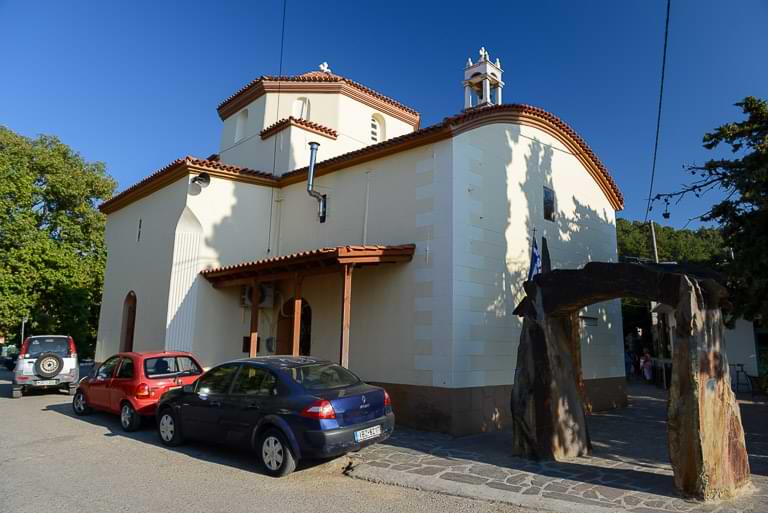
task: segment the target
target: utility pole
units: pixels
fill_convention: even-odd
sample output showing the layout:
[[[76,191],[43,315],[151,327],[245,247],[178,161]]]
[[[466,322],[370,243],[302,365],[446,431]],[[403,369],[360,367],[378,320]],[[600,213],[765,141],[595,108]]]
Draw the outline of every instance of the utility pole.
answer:
[[[654,224],[653,220],[649,221],[651,237],[651,241],[654,259],[654,263],[659,263],[657,244],[655,231]]]
[[[21,339],[20,343],[23,344],[24,340],[25,330],[25,326],[29,319],[28,320],[28,316],[24,316],[21,329]]]

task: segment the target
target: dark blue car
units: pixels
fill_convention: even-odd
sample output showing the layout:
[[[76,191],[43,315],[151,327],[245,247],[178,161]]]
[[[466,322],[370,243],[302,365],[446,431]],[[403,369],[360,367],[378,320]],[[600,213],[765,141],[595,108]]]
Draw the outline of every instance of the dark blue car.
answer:
[[[334,363],[309,357],[268,356],[237,360],[218,365],[201,376],[194,384],[172,390],[163,395],[158,405],[156,418],[160,439],[165,445],[177,446],[187,438],[229,443],[248,447],[256,450],[267,473],[273,476],[283,476],[292,472],[300,458],[326,458],[340,455],[386,439],[393,433],[395,420],[388,394],[384,389],[364,383],[352,372]]]

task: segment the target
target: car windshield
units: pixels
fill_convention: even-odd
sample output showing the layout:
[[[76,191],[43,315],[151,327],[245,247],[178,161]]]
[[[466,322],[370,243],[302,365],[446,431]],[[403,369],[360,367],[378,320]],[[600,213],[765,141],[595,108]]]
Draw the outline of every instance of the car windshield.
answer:
[[[320,390],[347,387],[361,382],[358,377],[346,369],[336,364],[330,363],[321,363],[302,366],[287,369],[294,381],[298,383],[308,390]]]
[[[49,337],[31,337],[29,340],[28,354],[32,357],[34,357],[44,353],[53,353],[63,357],[69,356],[69,339],[65,336],[53,336]]]

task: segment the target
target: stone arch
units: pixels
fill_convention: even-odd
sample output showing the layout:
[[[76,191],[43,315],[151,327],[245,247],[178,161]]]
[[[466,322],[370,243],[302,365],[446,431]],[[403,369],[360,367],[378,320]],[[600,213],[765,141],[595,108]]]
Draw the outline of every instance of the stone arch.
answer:
[[[580,269],[550,270],[545,239],[542,246],[543,273],[524,283],[526,295],[515,311],[523,320],[511,405],[514,432],[513,451],[518,455],[539,459],[566,460],[591,453],[591,441],[587,427],[579,359],[578,311],[587,305],[622,297],[631,297],[658,302],[674,308],[678,341],[673,350],[673,370],[668,407],[668,442],[676,487],[686,495],[707,499],[732,496],[748,484],[750,472],[739,409],[732,391],[722,336],[724,327],[721,310],[727,296],[727,290],[715,281],[667,271],[652,266],[636,264],[592,262]]]

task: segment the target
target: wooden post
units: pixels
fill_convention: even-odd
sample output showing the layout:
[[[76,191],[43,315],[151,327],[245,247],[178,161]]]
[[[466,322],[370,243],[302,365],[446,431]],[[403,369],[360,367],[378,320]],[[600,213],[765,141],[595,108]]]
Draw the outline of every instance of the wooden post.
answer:
[[[340,353],[339,362],[342,367],[348,368],[349,352],[350,326],[351,316],[351,298],[352,276],[353,264],[348,264],[343,266],[343,288],[342,301],[341,324],[340,347]]]
[[[260,297],[258,285],[255,282],[251,287],[251,308],[250,331],[249,357],[255,357],[258,353],[258,324],[259,310],[258,305],[260,301]]]
[[[294,281],[294,309],[292,350],[291,354],[294,356],[299,356],[300,354],[301,318],[302,316],[302,309],[301,286],[302,277],[297,274]]]

